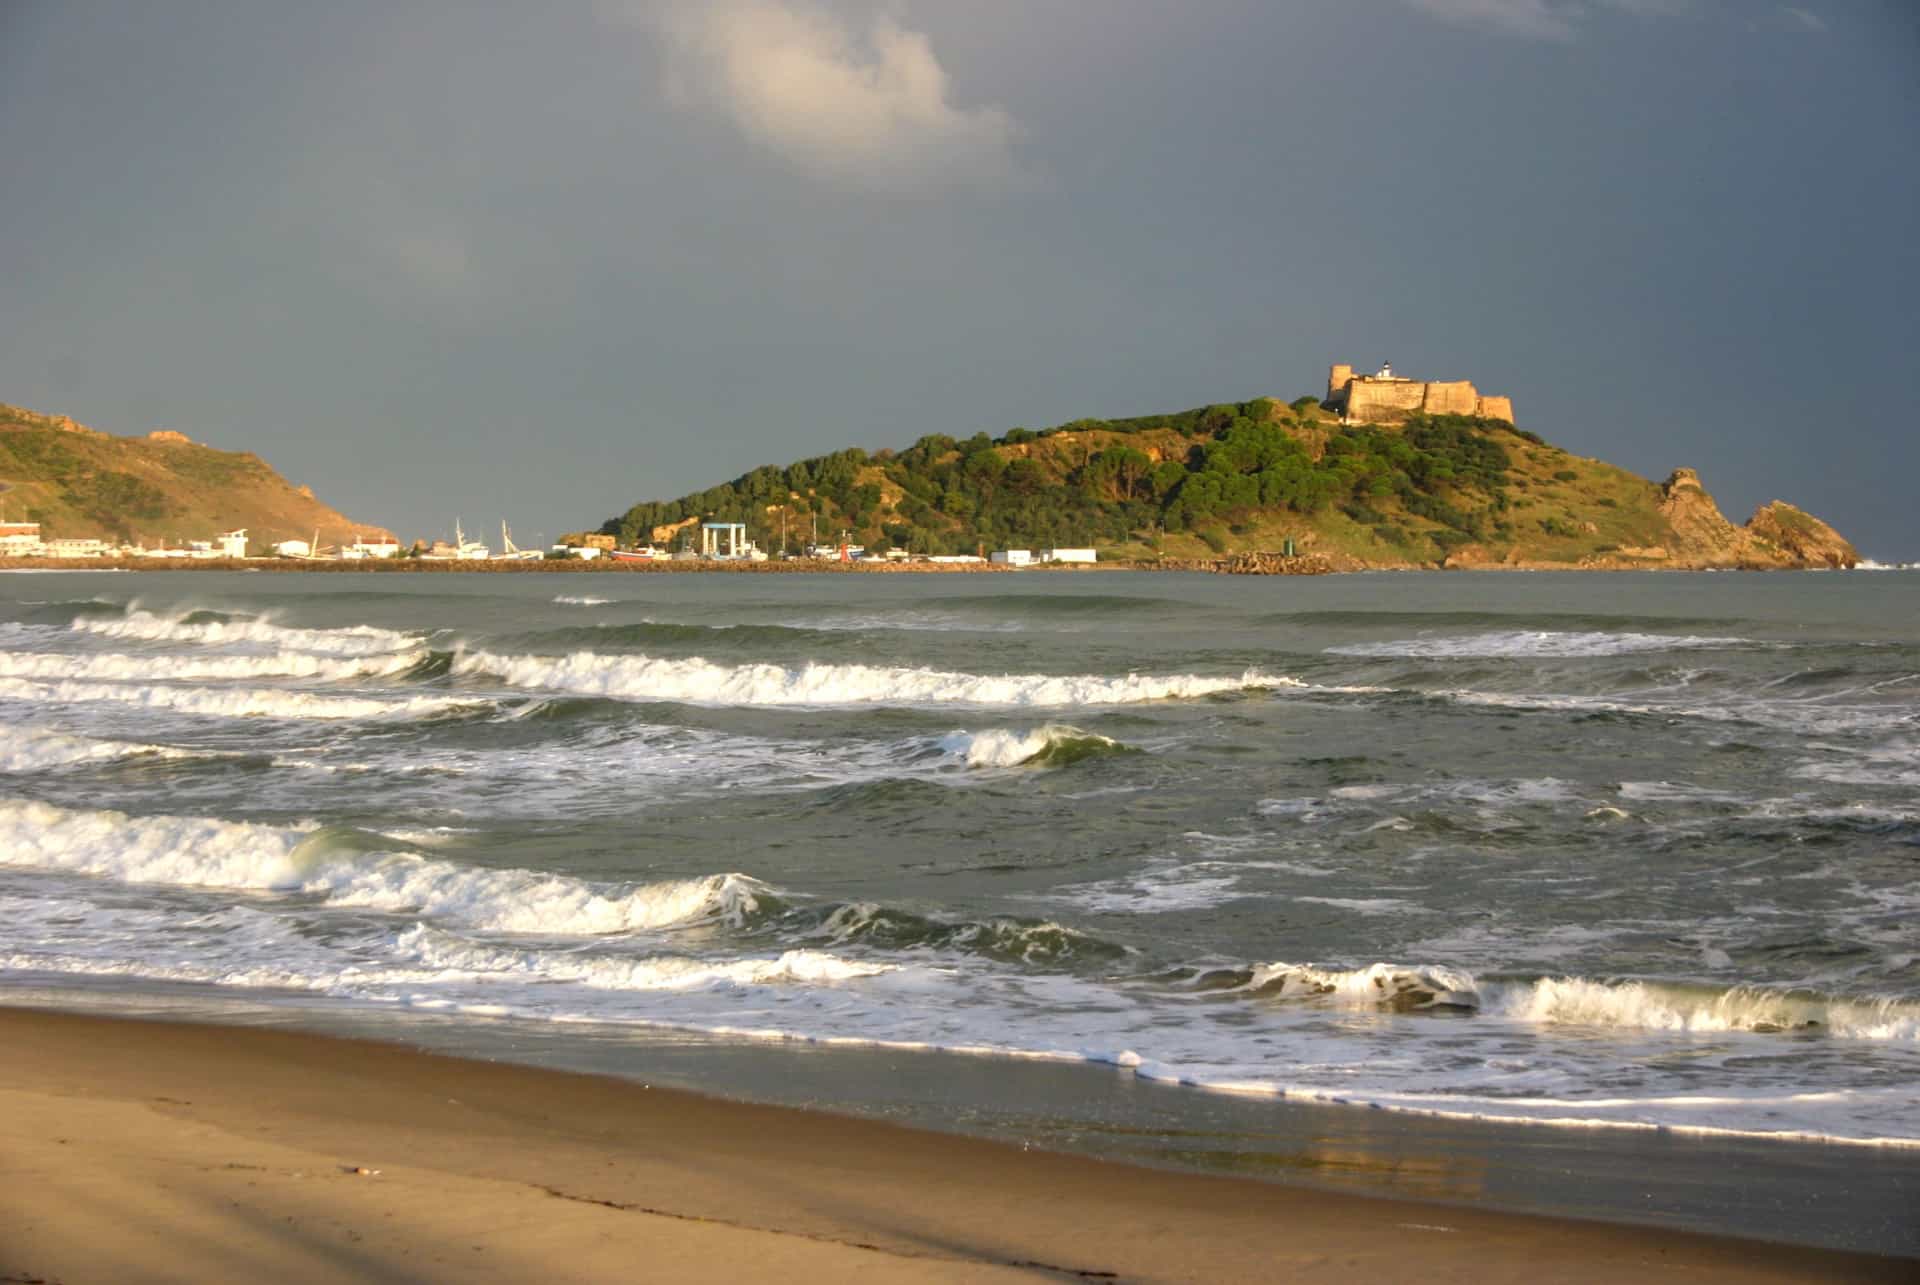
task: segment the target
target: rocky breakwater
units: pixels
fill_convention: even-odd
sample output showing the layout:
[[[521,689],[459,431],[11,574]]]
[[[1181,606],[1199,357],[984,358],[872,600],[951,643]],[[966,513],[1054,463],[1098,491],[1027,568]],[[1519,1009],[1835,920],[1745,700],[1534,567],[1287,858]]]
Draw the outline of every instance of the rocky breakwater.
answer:
[[[1315,553],[1290,555],[1264,551],[1246,551],[1212,559],[1190,559],[1170,558],[1130,564],[1139,569],[1204,572],[1220,574],[1263,575],[1311,575],[1330,574],[1338,569],[1328,557]]]

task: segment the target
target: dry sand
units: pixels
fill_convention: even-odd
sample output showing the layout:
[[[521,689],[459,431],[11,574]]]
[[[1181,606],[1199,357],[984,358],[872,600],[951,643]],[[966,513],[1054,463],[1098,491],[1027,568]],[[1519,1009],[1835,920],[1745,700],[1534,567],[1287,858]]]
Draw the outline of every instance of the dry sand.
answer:
[[[862,1280],[1389,1281],[1914,1280],[1916,1263],[1649,1230],[1326,1193],[1245,1180],[1148,1170],[816,1113],[727,1102],[617,1080],[446,1058],[392,1046],[295,1033],[0,1009],[0,1282],[359,1281]]]

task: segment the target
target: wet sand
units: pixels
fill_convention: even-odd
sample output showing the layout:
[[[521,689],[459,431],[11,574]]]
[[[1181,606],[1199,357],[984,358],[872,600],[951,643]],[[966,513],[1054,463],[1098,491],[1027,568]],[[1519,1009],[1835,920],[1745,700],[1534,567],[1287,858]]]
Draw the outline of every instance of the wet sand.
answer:
[[[1098,1279],[1158,1281],[1912,1280],[1912,1261],[1329,1192],[1234,1178],[1151,1170],[820,1113],[726,1101],[621,1080],[443,1057],[389,1045],[300,1033],[0,1009],[0,1279],[68,1282],[232,1279],[371,1280],[865,1279],[895,1281]]]

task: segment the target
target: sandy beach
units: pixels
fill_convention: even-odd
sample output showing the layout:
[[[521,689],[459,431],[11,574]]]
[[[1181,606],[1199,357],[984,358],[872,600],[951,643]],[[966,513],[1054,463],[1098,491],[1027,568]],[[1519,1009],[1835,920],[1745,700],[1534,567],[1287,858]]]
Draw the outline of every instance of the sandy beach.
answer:
[[[1148,1170],[817,1113],[723,1101],[626,1081],[447,1058],[388,1045],[304,1034],[13,1010],[0,1011],[0,1279],[13,1281],[362,1280],[869,1279],[873,1280],[1104,1279],[1149,1281],[1324,1280],[1907,1280],[1908,1261],[1306,1190],[1261,1182]]]

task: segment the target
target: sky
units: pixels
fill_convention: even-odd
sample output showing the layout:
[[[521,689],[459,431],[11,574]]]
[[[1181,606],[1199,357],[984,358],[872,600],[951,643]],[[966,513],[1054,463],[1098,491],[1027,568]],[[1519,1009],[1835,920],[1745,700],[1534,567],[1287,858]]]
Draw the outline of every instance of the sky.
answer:
[[[1511,394],[1521,427],[1653,478],[1693,466],[1735,522],[1777,496],[1830,519],[1871,557],[1920,560],[1920,365],[1920,5],[1901,0],[996,0],[659,0],[263,5],[247,0],[0,0],[0,399],[128,435],[169,427],[219,448],[252,450],[339,509],[412,538],[509,522],[526,545],[771,465],[839,449],[1321,391],[1334,360]]]

